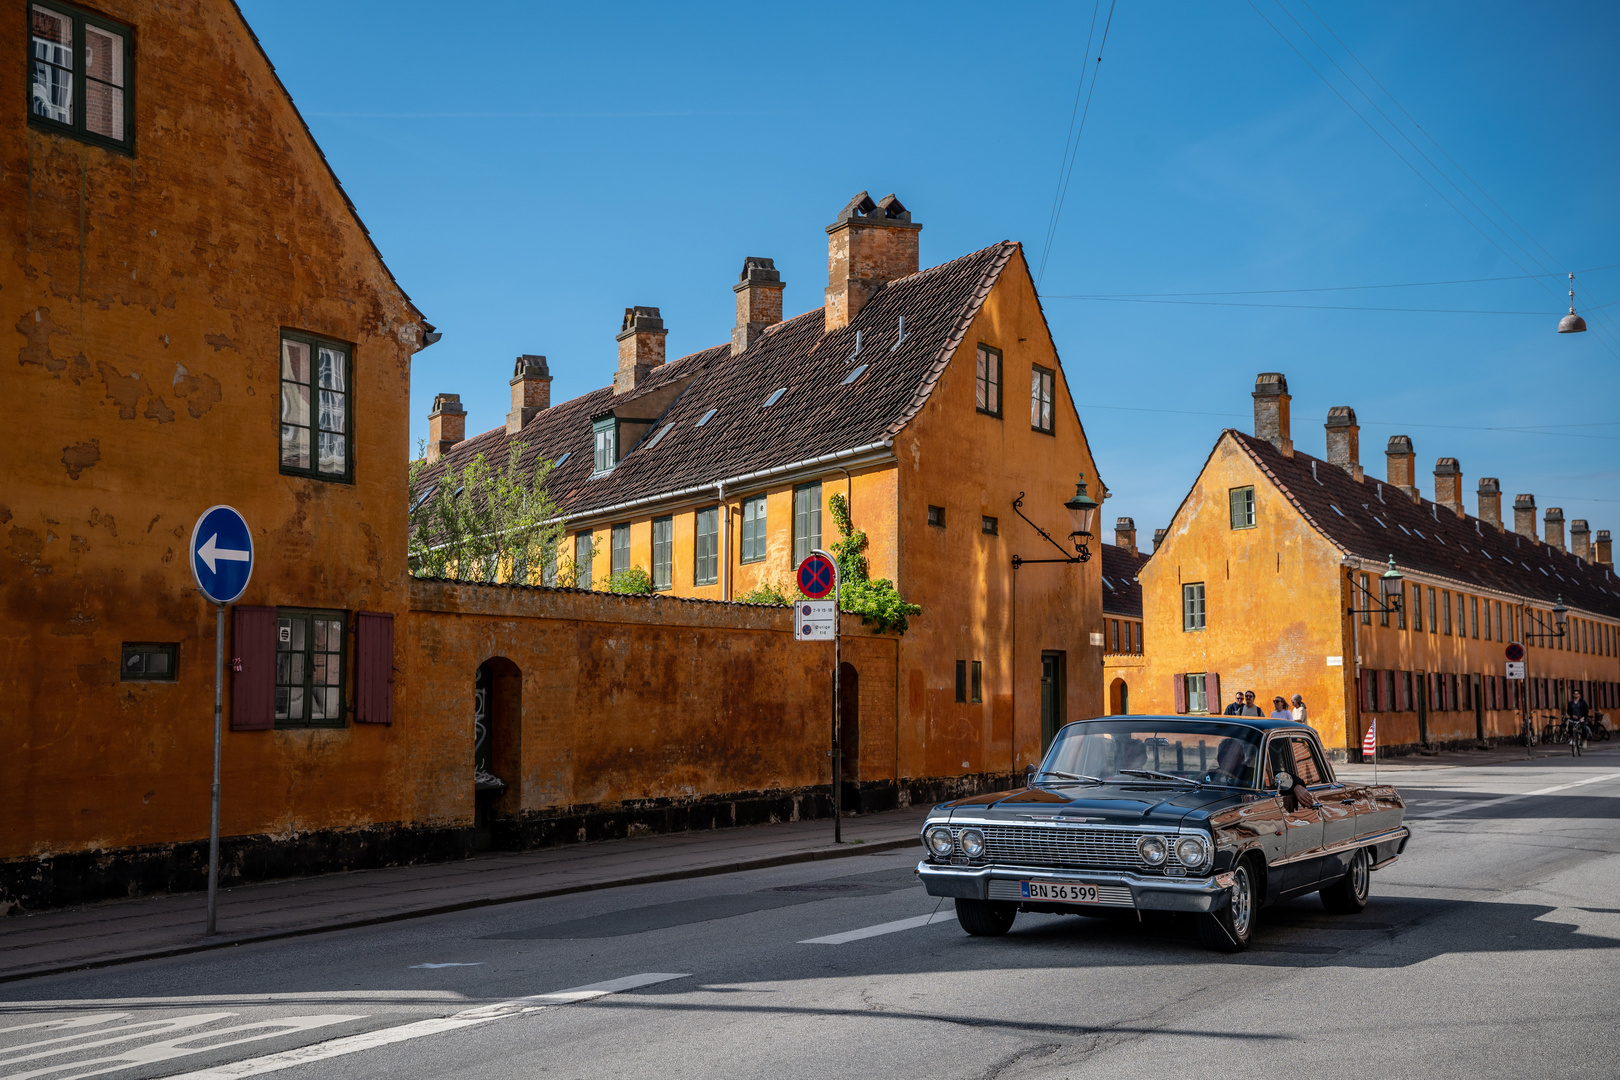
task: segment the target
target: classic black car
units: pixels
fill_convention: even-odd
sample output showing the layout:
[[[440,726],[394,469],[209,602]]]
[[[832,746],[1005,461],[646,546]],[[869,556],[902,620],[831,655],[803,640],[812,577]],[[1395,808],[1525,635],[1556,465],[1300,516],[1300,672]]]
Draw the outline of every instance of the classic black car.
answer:
[[[1315,891],[1331,913],[1356,913],[1368,903],[1370,873],[1394,861],[1407,845],[1403,800],[1392,787],[1339,783],[1315,732],[1307,725],[1273,719],[1119,716],[1074,722],[1062,728],[1026,788],[943,803],[931,811],[921,833],[928,854],[917,870],[930,895],[954,898],[959,923],[970,935],[1005,935],[1020,911],[1088,915],[1148,911],[1193,913],[1204,945],[1233,953],[1248,946],[1260,907]]]

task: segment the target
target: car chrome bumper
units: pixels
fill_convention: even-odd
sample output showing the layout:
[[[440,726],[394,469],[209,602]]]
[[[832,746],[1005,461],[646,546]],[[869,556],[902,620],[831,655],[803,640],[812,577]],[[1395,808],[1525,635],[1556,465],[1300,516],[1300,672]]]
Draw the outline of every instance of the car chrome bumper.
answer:
[[[1230,897],[1231,875],[1221,873],[1208,877],[1166,878],[1113,871],[1058,871],[1040,868],[993,865],[977,867],[943,865],[922,861],[915,870],[931,896],[1038,903],[1045,901],[1023,901],[1019,882],[1033,880],[1096,885],[1104,892],[1098,906],[1179,912],[1209,912],[1221,909]],[[1093,905],[1059,903],[1064,910],[1079,910]]]

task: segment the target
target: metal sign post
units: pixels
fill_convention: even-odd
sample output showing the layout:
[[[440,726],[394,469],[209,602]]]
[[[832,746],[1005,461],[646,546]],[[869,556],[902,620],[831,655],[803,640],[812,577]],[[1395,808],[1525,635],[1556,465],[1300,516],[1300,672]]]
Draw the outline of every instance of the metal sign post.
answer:
[[[192,572],[199,590],[216,608],[216,649],[212,781],[211,790],[210,843],[206,935],[216,933],[221,793],[222,721],[225,607],[243,594],[251,577],[254,553],[251,534],[242,516],[233,508],[221,505],[210,508],[198,520],[193,531],[190,547]]]
[[[795,631],[797,640],[826,640],[830,621],[830,635],[834,645],[833,659],[831,748],[829,754],[832,760],[832,793],[835,843],[841,843],[841,800],[842,754],[839,736],[840,705],[841,631],[839,609],[841,599],[840,576],[836,561],[825,551],[816,548],[800,565],[796,574],[799,590],[811,600],[796,604]],[[830,601],[821,600],[830,593],[834,598]]]
[[[1528,753],[1533,726],[1531,718],[1528,685],[1526,678],[1526,651],[1520,641],[1509,642],[1504,651],[1506,659],[1504,675],[1506,681],[1517,681],[1524,684],[1521,690],[1523,705],[1523,716],[1524,736]]]

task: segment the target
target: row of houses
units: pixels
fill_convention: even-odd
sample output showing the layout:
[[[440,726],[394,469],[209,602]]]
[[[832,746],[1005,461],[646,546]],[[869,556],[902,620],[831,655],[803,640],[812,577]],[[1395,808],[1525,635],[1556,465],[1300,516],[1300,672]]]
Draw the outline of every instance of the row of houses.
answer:
[[[830,814],[833,746],[841,755],[849,811],[1009,785],[1064,719],[1101,712],[1100,560],[1017,565],[1062,524],[1078,483],[1106,496],[1019,244],[1004,242],[925,268],[920,225],[899,199],[855,195],[809,242],[826,245],[829,273],[797,316],[772,260],[738,254],[739,280],[714,282],[714,304],[737,315],[730,339],[684,357],[665,357],[667,307],[629,304],[595,356],[518,358],[506,422],[470,437],[456,385],[435,399],[423,477],[520,446],[566,515],[572,584],[422,580],[409,570],[409,397],[416,354],[441,336],[395,280],[241,13],[229,0],[105,0],[96,12],[45,0],[29,5],[29,63],[0,65],[12,106],[0,110],[0,169],[11,180],[0,301],[18,361],[2,370],[15,421],[0,517],[6,540],[0,638],[7,715],[0,729],[0,911],[200,885],[209,829],[216,612],[197,594],[188,560],[192,524],[213,504],[236,506],[254,534],[253,579],[227,617],[222,796],[223,881],[456,856],[483,848]],[[839,730],[832,730],[832,646],[795,641],[787,608],[739,602],[764,584],[785,584],[805,551],[836,541],[835,502],[867,537],[869,570],[922,609],[902,635],[844,616]],[[600,390],[552,403],[553,370],[596,372]],[[654,578],[648,596],[588,587],[633,564]]]
[[[1433,499],[1422,497],[1412,437],[1398,434],[1387,441],[1385,479],[1368,476],[1360,460],[1359,427],[1353,407],[1334,407],[1325,422],[1322,457],[1305,454],[1292,440],[1289,390],[1284,374],[1262,373],[1254,384],[1254,433],[1224,430],[1148,559],[1135,554],[1131,519],[1120,519],[1119,543],[1104,553],[1104,620],[1140,618],[1146,641],[1140,657],[1113,648],[1105,659],[1111,712],[1218,714],[1237,692],[1252,689],[1266,712],[1274,695],[1304,697],[1310,721],[1336,756],[1357,759],[1366,730],[1376,717],[1379,745],[1397,748],[1476,744],[1518,736],[1525,713],[1559,712],[1578,689],[1595,708],[1620,711],[1620,579],[1614,574],[1611,534],[1574,519],[1566,545],[1562,508],[1546,508],[1538,537],[1534,495],[1516,495],[1511,525],[1503,515],[1501,483],[1493,476],[1478,481],[1474,514],[1464,504],[1464,476],[1457,458],[1440,457],[1433,468]],[[1527,651],[1527,680],[1507,679],[1508,646],[1517,642]],[[1111,566],[1118,581],[1134,568],[1128,587],[1108,588]],[[1401,577],[1392,593],[1382,583],[1391,570]]]

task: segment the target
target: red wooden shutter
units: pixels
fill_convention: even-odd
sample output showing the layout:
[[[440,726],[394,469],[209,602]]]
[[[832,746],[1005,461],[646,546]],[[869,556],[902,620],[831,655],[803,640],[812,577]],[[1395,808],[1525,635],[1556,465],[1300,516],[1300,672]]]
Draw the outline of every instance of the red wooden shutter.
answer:
[[[1187,712],[1187,701],[1186,678],[1184,674],[1175,674],[1173,678],[1173,692],[1175,713],[1183,714]]]
[[[392,724],[394,653],[394,630],[392,614],[360,612],[357,618],[356,701],[355,720],[360,723]]]
[[[275,699],[276,608],[240,605],[233,607],[231,730],[266,730],[274,727]]]
[[[1220,690],[1220,678],[1218,673],[1211,672],[1206,674],[1206,711],[1211,714],[1218,714],[1223,711],[1224,705]]]

